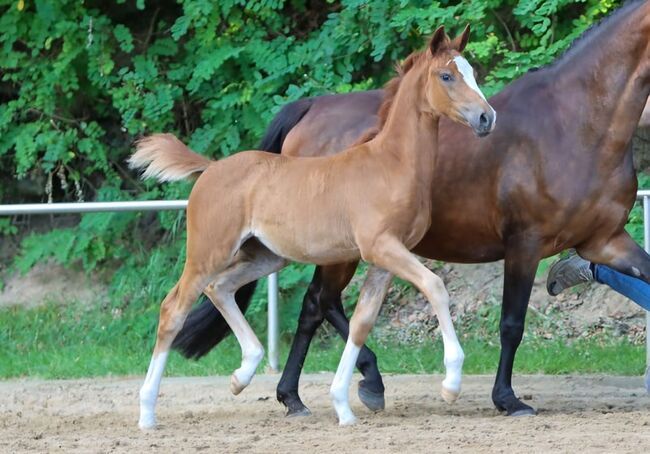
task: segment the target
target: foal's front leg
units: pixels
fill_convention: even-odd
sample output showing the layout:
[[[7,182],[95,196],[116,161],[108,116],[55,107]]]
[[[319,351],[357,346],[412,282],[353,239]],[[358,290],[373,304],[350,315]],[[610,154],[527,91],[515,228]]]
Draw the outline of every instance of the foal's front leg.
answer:
[[[341,293],[353,276],[358,262],[317,267],[307,292],[304,298],[296,332],[277,390],[277,399],[287,407],[287,416],[309,415],[311,413],[301,400],[298,392],[299,378],[312,338],[324,319],[328,320],[342,337],[347,340],[349,328],[349,323],[345,315],[341,301]],[[360,399],[370,410],[377,411],[384,408],[384,385],[377,366],[376,355],[365,346],[361,349],[356,366],[365,378],[359,382],[358,394]]]
[[[442,280],[419,261],[417,257],[406,248],[396,237],[385,235],[375,240],[371,251],[362,251],[363,256],[376,265],[385,269],[397,276],[412,283],[422,292],[433,307],[439,322],[444,346],[444,363],[446,370],[446,376],[442,383],[441,396],[449,403],[455,402],[460,392],[464,354],[456,335],[449,309],[449,296]]]
[[[393,274],[411,282],[424,294],[433,306],[439,320],[444,344],[444,362],[446,369],[446,376],[442,384],[442,397],[449,403],[455,401],[460,392],[462,369],[464,355],[455,332],[449,311],[449,297],[441,279],[425,267],[396,237],[385,236],[372,242],[373,248],[369,250],[361,249],[363,258],[374,264],[370,269],[350,323],[350,333],[331,388],[331,394],[338,417],[340,426],[352,424],[356,421],[348,404],[348,390],[351,378],[353,365],[373,325]]]
[[[359,299],[350,323],[350,333],[335,376],[330,389],[330,394],[341,425],[349,425],[354,423],[356,419],[349,405],[349,389],[354,367],[362,347],[370,330],[374,324],[383,300],[389,287],[392,277],[390,273],[378,267],[370,266],[360,293]]]

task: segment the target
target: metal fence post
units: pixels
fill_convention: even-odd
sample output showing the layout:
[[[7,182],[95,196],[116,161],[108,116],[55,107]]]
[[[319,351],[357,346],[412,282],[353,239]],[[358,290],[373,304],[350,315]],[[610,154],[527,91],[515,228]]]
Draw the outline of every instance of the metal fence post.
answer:
[[[273,273],[268,276],[268,362],[270,371],[275,372],[279,371],[279,348],[278,344],[279,340],[278,294],[278,277],[277,273]]]
[[[650,197],[644,194],[643,199],[643,245],[646,252],[650,254]],[[650,393],[650,311],[645,311],[645,343],[646,341],[645,358],[646,369],[645,372],[645,388],[648,393]]]

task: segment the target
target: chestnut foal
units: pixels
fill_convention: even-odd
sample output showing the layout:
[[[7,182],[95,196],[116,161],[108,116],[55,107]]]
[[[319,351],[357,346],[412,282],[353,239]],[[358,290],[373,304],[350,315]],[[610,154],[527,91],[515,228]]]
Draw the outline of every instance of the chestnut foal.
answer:
[[[441,392],[446,401],[454,401],[460,392],[463,355],[449,314],[448,295],[443,283],[410,252],[430,227],[432,182],[439,117],[444,115],[472,127],[479,136],[487,135],[494,127],[495,113],[476,85],[471,66],[460,54],[468,41],[469,27],[452,42],[441,27],[434,34],[427,49],[406,59],[399,85],[388,111],[384,127],[375,139],[330,158],[291,158],[258,151],[242,152],[216,162],[194,153],[171,134],[156,134],[141,140],[129,162],[132,168],[145,169],[142,177],[154,177],[164,182],[200,175],[190,195],[187,211],[187,258],[181,278],[162,303],[156,343],[146,378],[140,392],[140,428],[155,427],[155,405],[168,350],[197,297],[204,291],[229,324],[242,347],[242,365],[231,376],[231,390],[236,395],[249,384],[264,353],[261,345],[234,301],[234,293],[243,285],[284,267],[289,260],[325,265],[364,259],[371,265],[351,322],[349,338],[330,392],[341,426],[355,422],[348,400],[348,390],[354,365],[394,274],[414,284],[428,298],[439,319],[443,338],[446,373]]]

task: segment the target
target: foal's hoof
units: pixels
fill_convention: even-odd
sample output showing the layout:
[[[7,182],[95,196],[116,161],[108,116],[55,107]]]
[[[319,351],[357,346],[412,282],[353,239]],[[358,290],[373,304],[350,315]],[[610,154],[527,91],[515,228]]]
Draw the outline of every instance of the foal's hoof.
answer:
[[[235,374],[231,375],[230,385],[230,389],[233,395],[237,395],[241,393],[246,386],[241,384]]]
[[[154,430],[156,427],[156,423],[155,418],[144,418],[140,417],[138,424],[138,427],[143,431],[147,431]]]
[[[339,421],[339,426],[343,427],[346,426],[351,426],[356,424],[357,420],[355,416],[353,415],[348,415],[350,416],[345,416],[340,418]]]
[[[384,393],[380,393],[369,390],[365,384],[365,380],[360,380],[358,387],[358,396],[362,403],[370,410],[374,412],[381,411],[385,409],[385,402]]]
[[[293,408],[287,408],[287,412],[284,417],[291,418],[298,418],[302,417],[311,416],[312,414],[310,410],[305,406],[301,406],[303,407],[291,409]]]
[[[453,404],[458,398],[460,394],[460,391],[453,391],[443,386],[441,389],[441,395],[445,402],[449,404]]]

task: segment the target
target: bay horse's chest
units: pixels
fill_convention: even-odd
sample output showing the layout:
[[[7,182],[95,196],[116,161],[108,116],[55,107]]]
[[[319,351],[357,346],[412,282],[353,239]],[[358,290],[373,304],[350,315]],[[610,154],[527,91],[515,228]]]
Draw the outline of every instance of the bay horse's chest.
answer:
[[[517,191],[512,191],[504,201],[504,240],[508,234],[524,234],[537,243],[543,257],[555,254],[566,248],[575,247],[580,244],[610,237],[621,230],[627,221],[635,197],[636,181],[633,169],[618,168],[605,177],[581,177],[578,171],[571,179],[538,181],[519,187]]]

